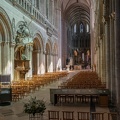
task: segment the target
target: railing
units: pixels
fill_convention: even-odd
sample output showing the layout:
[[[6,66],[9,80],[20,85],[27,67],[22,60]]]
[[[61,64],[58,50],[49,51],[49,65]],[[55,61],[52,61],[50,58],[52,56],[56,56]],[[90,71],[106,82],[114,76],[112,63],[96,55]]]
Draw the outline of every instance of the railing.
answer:
[[[12,2],[13,5],[15,5],[21,9],[26,13],[28,14],[40,24],[41,24],[46,27],[50,29],[53,33],[56,37],[57,35],[57,31],[55,27],[54,28],[54,24],[53,26],[46,17],[47,16],[45,16],[41,13],[39,9],[38,9],[28,0],[8,0],[10,1],[7,0],[5,1]]]
[[[104,113],[102,112],[103,113],[96,112],[92,112],[90,115],[90,112],[83,112],[77,111],[79,112],[69,111],[57,111],[53,110],[55,111],[49,110],[48,111],[48,120],[118,120],[118,114],[116,113]]]

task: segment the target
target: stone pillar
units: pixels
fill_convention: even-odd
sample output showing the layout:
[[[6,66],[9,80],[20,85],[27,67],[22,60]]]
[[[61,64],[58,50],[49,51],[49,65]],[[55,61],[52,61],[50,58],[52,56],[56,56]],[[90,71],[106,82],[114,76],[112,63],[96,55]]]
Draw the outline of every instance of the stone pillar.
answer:
[[[99,49],[97,45],[96,50],[96,59],[97,57],[96,64],[96,71],[99,75],[99,58],[98,60],[99,56],[99,54],[98,50],[99,52],[98,48]]]
[[[3,66],[3,74],[11,74],[9,72],[11,71],[9,67],[9,62],[8,57],[10,60],[10,56],[8,55],[10,55],[9,50],[10,52],[9,47],[9,43],[8,42],[4,42],[4,44],[3,48],[4,46],[3,50],[4,48],[3,57],[4,55],[3,60],[4,60],[3,63],[4,63]]]
[[[44,50],[43,53],[43,65],[44,69],[43,73],[47,72],[47,57],[46,50]]]
[[[41,51],[41,66],[40,64],[41,68],[41,74],[44,74],[45,72],[45,52],[43,51]]]
[[[46,12],[46,0],[43,0],[43,8],[42,6],[43,10],[43,14],[46,18],[47,17]]]
[[[103,41],[102,45],[103,43],[102,47],[103,59],[102,63],[103,61],[103,74],[102,78],[103,82],[106,82],[106,60],[105,56],[106,58],[105,49],[105,35],[103,35]]]
[[[37,74],[40,74],[40,65],[39,60],[40,54],[39,56],[39,51],[37,51]]]
[[[32,0],[31,7],[31,15],[33,15],[33,10],[34,0]]]
[[[11,70],[11,81],[15,80],[14,79],[14,51],[15,43],[11,43],[10,46],[10,52],[11,58],[10,56],[11,60],[10,58]]]
[[[110,75],[111,85],[111,93],[112,91],[111,97],[114,97],[115,93],[114,95],[115,91],[115,79],[114,81],[115,77],[115,45],[114,38],[115,40],[114,36],[114,32],[115,34],[114,29],[114,17],[111,13],[110,20],[110,73],[111,77]]]
[[[109,20],[107,20],[105,26],[105,43],[106,47],[105,45],[106,49],[106,52],[105,50],[106,54],[106,80],[107,86],[105,87],[110,88],[110,83],[111,85],[110,78],[110,31]]]
[[[108,15],[109,11],[109,0],[104,0],[104,16],[105,24],[104,22],[105,26],[105,46],[106,50],[105,48],[106,59],[105,57],[106,61],[105,59],[106,65],[106,85],[107,83],[106,87],[109,88],[110,88],[111,84],[110,77],[110,24],[109,13]]]
[[[51,56],[49,52],[47,55],[47,72],[50,72],[50,69],[51,65],[50,67],[51,63]]]
[[[65,32],[63,27],[62,29],[63,26],[61,16],[62,16],[61,13],[61,7],[60,9],[58,4],[57,6],[57,10],[56,8],[57,12],[57,16],[56,14],[57,21],[56,19],[57,23],[58,33],[58,39],[55,41],[59,41],[57,43],[57,48],[58,46],[57,51],[58,51],[57,55],[58,53],[59,65],[60,69],[62,69],[62,61],[64,61],[65,60],[66,62],[66,57],[64,54],[61,53],[64,51],[65,53],[66,50],[65,48],[65,51],[62,49],[64,49],[64,46],[63,45],[67,43],[66,42],[67,39],[64,39],[67,38],[66,30]],[[62,34],[64,36],[65,34],[65,37],[66,38],[62,38]],[[64,44],[62,42],[63,39],[64,43]],[[62,59],[63,54],[64,55],[64,56]]]
[[[0,42],[0,74],[2,74],[2,59],[1,61],[2,57],[1,58],[2,54],[1,56],[2,49],[1,48],[2,42]]]
[[[100,49],[100,39],[98,37],[98,50],[97,54],[98,66],[98,74],[100,78],[101,76],[101,66],[100,68],[101,64],[101,56],[100,52],[101,54]]]
[[[115,73],[116,79],[115,77],[116,83],[116,91],[117,99],[117,103],[119,106],[120,108],[120,0],[115,0]]]
[[[99,42],[100,45],[99,48],[99,76],[101,80],[102,76],[102,41],[100,37],[99,40],[100,44]]]
[[[54,10],[55,5],[54,7],[54,2],[55,1],[51,0],[52,2],[52,23],[54,26],[54,19],[55,16],[54,13],[55,15]]]
[[[42,61],[41,60],[41,49],[39,52],[39,74],[41,74],[41,65]]]
[[[53,72],[53,53],[51,53],[50,56],[50,72]]]
[[[51,1],[47,0],[46,0],[46,4],[47,10],[46,8],[47,12],[46,10],[47,15],[46,15],[48,20],[49,20],[49,16],[50,12],[49,8],[50,8],[49,2]]]
[[[7,42],[7,47],[6,45],[7,49],[7,58],[6,56],[7,60],[7,64],[6,62],[7,68],[7,74],[11,74],[11,70],[10,59],[11,59],[10,52],[11,54],[10,49],[10,42]]]
[[[100,59],[99,57],[100,61],[100,76],[102,83],[103,81],[103,39],[101,35],[100,40]]]

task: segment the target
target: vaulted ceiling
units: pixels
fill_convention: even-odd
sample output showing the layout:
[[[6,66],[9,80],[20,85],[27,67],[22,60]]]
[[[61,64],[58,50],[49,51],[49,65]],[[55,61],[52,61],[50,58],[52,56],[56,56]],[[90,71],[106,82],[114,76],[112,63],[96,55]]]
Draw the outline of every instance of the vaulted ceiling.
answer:
[[[83,21],[87,22],[89,25],[90,21],[90,10],[93,5],[94,1],[92,0],[60,0],[61,7],[62,13],[64,18],[68,24],[72,25],[78,22]]]

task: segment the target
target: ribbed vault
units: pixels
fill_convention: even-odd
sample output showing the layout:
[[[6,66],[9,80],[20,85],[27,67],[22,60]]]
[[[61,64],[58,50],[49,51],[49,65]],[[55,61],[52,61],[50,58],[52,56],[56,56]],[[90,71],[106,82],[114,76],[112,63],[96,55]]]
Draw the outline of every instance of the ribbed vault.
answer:
[[[90,23],[90,9],[93,8],[94,8],[94,2],[95,4],[94,0],[59,0],[62,10],[61,8],[62,12],[62,15],[63,13],[64,19],[65,19],[67,23],[72,24],[73,24],[79,21],[83,21],[83,20],[87,22],[88,23]]]

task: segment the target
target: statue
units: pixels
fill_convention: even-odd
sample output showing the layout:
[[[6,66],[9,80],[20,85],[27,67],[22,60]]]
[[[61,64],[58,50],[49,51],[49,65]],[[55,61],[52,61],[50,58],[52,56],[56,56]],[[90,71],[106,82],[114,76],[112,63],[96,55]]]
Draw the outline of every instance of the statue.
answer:
[[[29,32],[28,28],[27,27],[27,22],[22,22],[18,27],[16,39],[15,38],[16,44],[21,43],[22,43],[23,38],[28,37],[30,33]]]
[[[22,21],[20,25],[19,25],[17,30],[16,33],[17,34],[15,38],[16,45],[15,48],[15,59],[18,59],[23,60],[27,59],[27,58],[24,53],[26,45],[24,42],[25,38],[29,36],[30,34],[29,30],[27,26],[27,22],[26,21],[24,22]]]
[[[22,60],[27,60],[27,58],[25,54],[22,54],[21,57]]]

